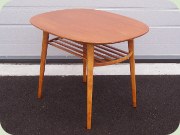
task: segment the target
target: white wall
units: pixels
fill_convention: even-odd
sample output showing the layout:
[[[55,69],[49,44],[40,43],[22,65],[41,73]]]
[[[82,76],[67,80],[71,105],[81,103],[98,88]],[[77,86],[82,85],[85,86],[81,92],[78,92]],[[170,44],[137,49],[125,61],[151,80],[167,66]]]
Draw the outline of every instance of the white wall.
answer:
[[[105,10],[111,12],[128,16],[142,21],[150,26],[150,32],[146,35],[135,40],[136,58],[180,58],[180,12],[173,3],[168,0],[11,0],[0,12],[0,59],[9,58],[39,58],[41,49],[42,32],[29,24],[30,17],[39,13],[60,9],[71,8],[94,8],[100,10]],[[48,51],[48,56],[62,56],[59,58],[64,58],[64,56],[72,56],[68,54],[51,47],[50,47]],[[126,48],[124,43],[117,46],[121,48]]]

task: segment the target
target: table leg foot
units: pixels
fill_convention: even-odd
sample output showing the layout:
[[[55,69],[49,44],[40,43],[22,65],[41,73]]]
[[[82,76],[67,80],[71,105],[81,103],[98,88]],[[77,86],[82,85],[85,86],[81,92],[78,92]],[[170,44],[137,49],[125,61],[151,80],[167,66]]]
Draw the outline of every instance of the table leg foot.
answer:
[[[133,107],[136,108],[137,106],[136,102],[133,102]]]

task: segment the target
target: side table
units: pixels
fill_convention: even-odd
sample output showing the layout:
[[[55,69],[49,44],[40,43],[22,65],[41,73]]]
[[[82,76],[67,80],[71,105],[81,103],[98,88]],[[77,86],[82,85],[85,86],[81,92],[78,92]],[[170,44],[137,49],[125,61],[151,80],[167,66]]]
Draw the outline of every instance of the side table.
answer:
[[[136,88],[135,71],[134,48],[134,39],[143,35],[149,31],[148,26],[143,23],[133,19],[123,16],[103,11],[96,10],[90,9],[68,9],[64,10],[59,10],[38,15],[31,18],[30,22],[35,26],[43,31],[43,36],[41,58],[40,71],[38,93],[38,98],[42,98],[42,90],[44,75],[46,59],[48,44],[62,50],[72,54],[83,59],[83,82],[87,82],[87,129],[91,129],[92,109],[93,83],[93,68],[97,66],[103,66],[110,65],[122,62],[129,59],[130,61],[131,82],[132,86],[132,101],[133,107],[137,107],[136,96]],[[112,46],[111,44],[118,43],[124,41],[128,41],[128,47],[129,51],[125,51]],[[49,40],[49,34],[57,36],[57,37]]]

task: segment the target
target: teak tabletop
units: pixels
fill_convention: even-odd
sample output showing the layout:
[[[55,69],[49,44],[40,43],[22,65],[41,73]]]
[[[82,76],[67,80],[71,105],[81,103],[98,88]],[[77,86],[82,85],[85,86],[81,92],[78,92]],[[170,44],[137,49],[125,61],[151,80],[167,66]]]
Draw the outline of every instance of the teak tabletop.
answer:
[[[148,26],[136,20],[123,16],[103,11],[88,9],[70,9],[66,10],[60,10],[41,14],[31,18],[30,22],[35,26],[42,30],[46,31],[54,35],[58,36],[62,38],[66,38],[71,40],[80,42],[98,44],[104,44],[115,43],[119,42],[124,41],[138,37],[148,32]]]
[[[93,85],[93,70],[95,66],[101,66],[110,65],[122,62],[129,59],[130,65],[131,78],[132,92],[132,103],[133,107],[137,107],[136,94],[135,66],[134,51],[134,39],[143,35],[148,32],[149,29],[148,26],[143,23],[133,19],[124,16],[102,11],[90,9],[68,9],[64,10],[61,10],[45,13],[32,17],[30,21],[32,24],[43,31],[43,36],[41,58],[40,71],[38,91],[38,98],[42,98],[42,91],[44,76],[46,60],[48,44],[57,48],[72,54],[83,59],[83,82],[87,83],[87,129],[91,129],[92,109]],[[122,50],[107,44],[111,44],[116,43],[123,41],[128,41],[128,51]],[[49,40],[49,34],[52,34],[58,37]]]

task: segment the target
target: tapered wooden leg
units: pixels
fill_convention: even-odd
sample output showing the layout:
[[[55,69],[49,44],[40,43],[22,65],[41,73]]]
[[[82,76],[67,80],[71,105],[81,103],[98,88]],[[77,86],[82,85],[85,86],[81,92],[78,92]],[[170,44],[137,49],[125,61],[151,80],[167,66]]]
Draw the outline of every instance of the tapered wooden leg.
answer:
[[[43,32],[43,36],[42,47],[41,56],[40,71],[39,81],[38,92],[38,98],[41,98],[42,96],[42,90],[44,77],[45,65],[46,61],[47,51],[48,45],[49,33],[45,32]]]
[[[94,46],[90,44],[88,44],[87,47],[87,129],[91,129],[92,113],[92,103],[93,87],[93,75],[94,59]]]
[[[88,60],[84,59],[83,60],[83,81],[84,83],[87,82],[87,74],[86,76],[87,68],[87,62],[86,61]],[[87,58],[87,50],[86,45],[83,45],[83,57],[86,58]]]
[[[135,65],[134,50],[134,40],[129,40],[128,43],[129,52],[132,52],[132,54],[130,58],[130,69],[131,77],[132,91],[132,99],[133,107],[136,107],[137,106],[136,97],[136,86],[135,71]]]

